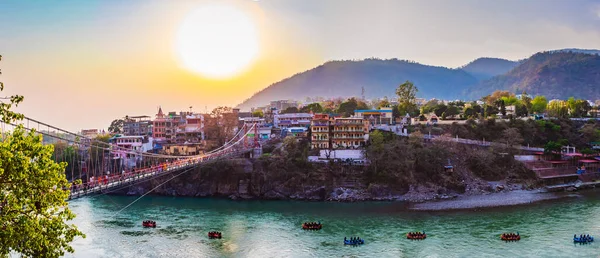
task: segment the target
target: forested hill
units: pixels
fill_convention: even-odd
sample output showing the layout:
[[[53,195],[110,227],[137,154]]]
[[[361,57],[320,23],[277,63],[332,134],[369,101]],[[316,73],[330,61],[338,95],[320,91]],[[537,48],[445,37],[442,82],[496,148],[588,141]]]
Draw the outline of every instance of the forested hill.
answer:
[[[485,80],[498,75],[504,74],[511,70],[519,64],[519,62],[515,61],[506,60],[506,59],[483,57],[485,58],[479,58],[460,68],[473,76],[479,80]]]
[[[545,95],[550,99],[554,98],[565,99],[572,96],[577,98],[590,99],[600,99],[600,56],[593,54],[586,54],[577,52],[555,51],[538,53],[527,59],[508,73],[494,77],[470,88],[467,92],[471,98],[479,98],[496,90],[506,90],[518,93],[525,91],[530,94],[539,95]]]
[[[466,88],[477,83],[477,79],[463,70],[424,65],[414,62],[395,59],[384,60],[376,59],[367,59],[359,61],[331,61],[307,71],[298,74],[273,84],[257,93],[238,106],[243,109],[266,105],[272,100],[287,99],[303,100],[307,97],[314,97],[318,96],[326,98],[360,96],[362,87],[365,87],[365,97],[370,98],[389,96],[394,96],[396,87],[404,81],[409,80],[415,83],[419,89],[418,97],[430,98],[455,99],[460,97]]]

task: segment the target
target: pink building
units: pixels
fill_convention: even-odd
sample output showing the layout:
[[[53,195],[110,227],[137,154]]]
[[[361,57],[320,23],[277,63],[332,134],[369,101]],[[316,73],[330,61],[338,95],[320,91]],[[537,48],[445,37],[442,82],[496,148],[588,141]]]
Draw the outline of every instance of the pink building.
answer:
[[[200,114],[188,112],[181,112],[178,114],[175,112],[170,112],[166,116],[160,107],[153,124],[153,138],[158,142],[175,144],[176,143],[198,143],[204,140],[204,116]]]
[[[153,122],[153,131],[152,135],[155,140],[160,141],[164,141],[166,140],[167,118],[164,114],[161,107],[159,107],[159,110],[154,121]]]

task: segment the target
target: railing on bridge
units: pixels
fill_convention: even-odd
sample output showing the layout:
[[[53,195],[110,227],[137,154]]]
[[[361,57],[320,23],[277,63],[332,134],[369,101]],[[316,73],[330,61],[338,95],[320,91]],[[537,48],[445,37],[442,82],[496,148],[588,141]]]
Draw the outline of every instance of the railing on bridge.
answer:
[[[210,152],[199,155],[187,156],[180,156],[159,154],[136,151],[120,147],[116,145],[88,138],[30,118],[25,117],[25,119],[16,124],[2,124],[2,133],[12,130],[6,126],[13,127],[20,125],[26,129],[43,135],[45,143],[52,143],[57,140],[66,144],[60,159],[56,148],[54,155],[55,161],[68,163],[66,174],[68,179],[72,182],[81,178],[84,182],[72,186],[70,198],[76,198],[113,189],[177,171],[185,170],[212,161],[245,153],[261,146],[262,141],[257,138],[256,124],[245,125],[227,142],[222,146]],[[123,169],[123,164],[115,165],[114,158],[115,154],[133,156],[135,164],[133,168]],[[248,141],[252,133],[254,134],[253,141]],[[70,155],[64,155],[68,150]]]

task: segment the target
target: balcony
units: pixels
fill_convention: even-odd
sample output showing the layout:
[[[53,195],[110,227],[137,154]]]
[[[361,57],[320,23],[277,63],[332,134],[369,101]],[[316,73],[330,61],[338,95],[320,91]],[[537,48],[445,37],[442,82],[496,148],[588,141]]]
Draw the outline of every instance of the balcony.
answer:
[[[336,120],[335,125],[339,126],[342,125],[363,125],[363,122],[361,121],[347,121],[341,122],[337,121]]]
[[[360,140],[364,140],[364,136],[333,136],[333,139],[347,139]]]
[[[325,122],[316,122],[314,121],[310,124],[313,126],[329,126],[329,123]]]
[[[346,133],[344,132],[349,132],[364,133],[364,130],[362,129],[346,130],[339,130],[335,129],[331,132],[337,133],[336,132]]]

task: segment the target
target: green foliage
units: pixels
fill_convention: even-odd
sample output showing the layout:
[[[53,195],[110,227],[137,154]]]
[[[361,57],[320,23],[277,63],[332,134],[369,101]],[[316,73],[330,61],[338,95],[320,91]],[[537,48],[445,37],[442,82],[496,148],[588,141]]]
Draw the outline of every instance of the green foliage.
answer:
[[[562,144],[552,141],[550,141],[544,145],[544,152],[547,153],[560,152],[562,147]]]
[[[547,105],[547,111],[549,116],[557,118],[564,118],[568,117],[569,113],[569,110],[567,102],[560,100],[556,100],[551,102]]]
[[[446,112],[446,111],[448,107],[444,104],[440,104],[436,106],[433,110],[436,116],[441,117],[444,112]]]
[[[305,106],[300,109],[300,112],[307,113],[311,113],[309,112],[316,113],[322,113],[323,111],[323,107],[318,103],[312,103],[310,104]]]
[[[123,129],[124,121],[123,119],[116,119],[112,121],[108,129],[108,132],[111,133],[116,134],[123,133]]]
[[[0,257],[8,257],[12,251],[25,257],[58,257],[75,250],[68,244],[77,236],[86,237],[73,225],[69,225],[65,222],[71,220],[76,216],[69,209],[66,201],[70,193],[70,185],[65,176],[66,162],[58,164],[52,160],[53,150],[53,145],[43,145],[42,137],[33,131],[27,133],[22,126],[18,126],[0,142]],[[11,96],[8,103],[0,103],[0,117],[3,122],[8,123],[22,119],[23,115],[11,111],[12,105],[16,106],[23,100],[23,96]],[[0,92],[5,86],[0,82]],[[75,152],[70,150],[71,155]]]
[[[24,97],[19,95],[15,95],[8,97],[9,101],[5,102],[4,101],[0,101],[0,117],[4,123],[10,123],[16,120],[18,120],[23,119],[23,115],[18,113],[16,113],[10,110],[13,106],[17,107],[16,106],[23,101]],[[0,82],[0,92],[4,90],[4,86],[3,82]],[[0,62],[2,58],[0,54]]]
[[[505,105],[508,106],[517,104],[520,101],[514,96],[505,96],[501,98]]]
[[[365,109],[369,109],[369,108],[365,102],[358,100],[355,98],[351,98],[341,103],[337,109],[337,113],[344,117],[349,117],[353,115],[355,110]]]
[[[408,81],[398,86],[396,93],[398,97],[399,104],[398,107],[400,114],[408,114],[412,116],[416,116],[419,114],[419,110],[415,102],[418,89],[412,82]]]
[[[64,255],[65,251],[74,252],[69,243],[77,236],[84,236],[75,226],[66,224],[67,220],[72,220],[75,216],[68,207],[66,200],[69,195],[70,185],[65,176],[66,163],[57,164],[52,159],[53,149],[52,145],[43,146],[41,137],[32,132],[26,133],[22,127],[17,127],[0,145],[0,203],[0,224],[3,229],[0,233],[0,256],[6,256],[12,251],[16,252],[28,257],[58,257]]]
[[[300,112],[298,108],[296,107],[289,107],[284,110],[280,112],[281,114],[294,113],[298,113]]]
[[[258,117],[263,118],[264,116],[264,114],[262,110],[258,110],[253,112],[252,111],[252,116],[254,117]]]
[[[459,114],[460,112],[459,108],[458,107],[454,105],[450,105],[445,112],[446,116],[451,117],[453,117]]]
[[[569,110],[569,113],[571,117],[579,117],[586,116],[587,114],[592,108],[589,103],[585,100],[579,99],[575,99],[574,97],[570,97],[567,101],[567,106]]]
[[[384,98],[376,103],[375,102],[374,108],[375,106],[378,110],[379,109],[387,107],[391,107],[391,105],[388,99],[386,98],[388,97],[384,97]]]
[[[536,96],[531,102],[532,107],[531,108],[531,112],[540,114],[545,112],[547,107],[548,101],[545,96]]]

